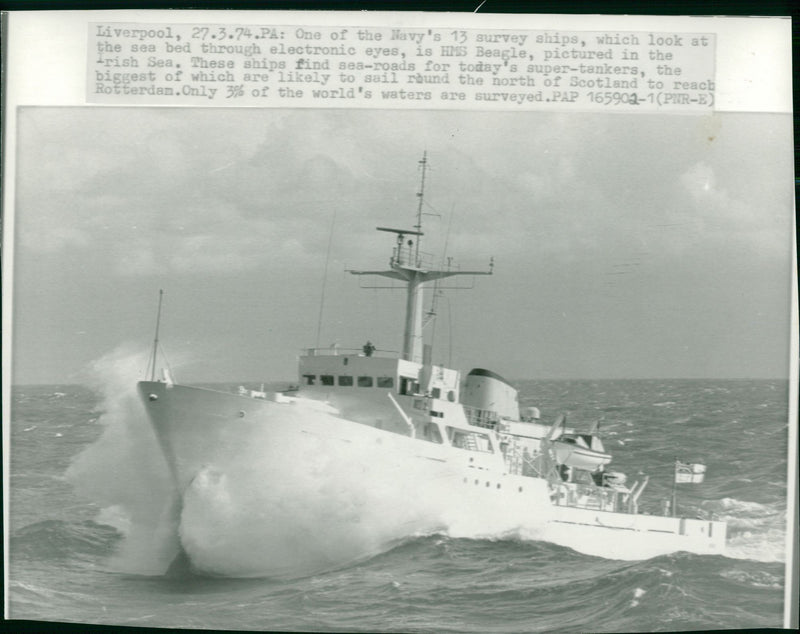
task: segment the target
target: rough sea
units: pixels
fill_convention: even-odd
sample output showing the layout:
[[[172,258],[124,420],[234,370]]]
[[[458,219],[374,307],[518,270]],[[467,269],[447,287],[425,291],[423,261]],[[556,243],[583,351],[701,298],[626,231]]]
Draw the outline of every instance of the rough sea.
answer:
[[[522,406],[537,405],[545,422],[566,411],[570,427],[588,426],[598,419],[606,448],[614,452],[613,467],[632,476],[646,472],[651,478],[640,508],[655,514],[671,491],[674,459],[706,462],[707,474],[703,485],[679,485],[678,504],[682,515],[714,517],[728,522],[728,553],[704,557],[681,552],[634,563],[602,559],[527,538],[524,530],[472,540],[446,534],[412,535],[308,577],[258,578],[196,576],[180,565],[164,574],[174,553],[175,536],[170,530],[167,473],[147,421],[124,372],[91,385],[15,386],[12,390],[8,495],[8,616],[17,619],[146,627],[286,631],[415,632],[630,632],[781,627],[784,597],[787,464],[788,382],[764,380],[674,380],[518,381]],[[239,498],[230,511],[256,538],[268,515]],[[228,542],[231,562],[269,553],[269,544],[252,539]],[[314,534],[298,534],[297,549],[313,548]],[[333,528],[320,522],[320,538]]]

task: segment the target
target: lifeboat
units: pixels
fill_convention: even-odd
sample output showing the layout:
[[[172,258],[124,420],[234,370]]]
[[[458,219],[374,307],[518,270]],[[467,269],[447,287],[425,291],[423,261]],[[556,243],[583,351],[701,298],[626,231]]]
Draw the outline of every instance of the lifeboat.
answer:
[[[552,442],[552,447],[557,463],[583,470],[593,472],[610,463],[612,456],[605,452],[602,443],[598,437],[590,434],[563,434],[556,440]]]

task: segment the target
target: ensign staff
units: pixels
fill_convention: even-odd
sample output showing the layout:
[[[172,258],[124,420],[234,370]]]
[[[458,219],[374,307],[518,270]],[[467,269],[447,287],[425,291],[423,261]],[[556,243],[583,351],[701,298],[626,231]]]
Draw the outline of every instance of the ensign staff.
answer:
[[[677,505],[676,494],[677,492],[676,485],[687,483],[698,484],[703,482],[706,470],[706,465],[699,463],[685,463],[676,459],[674,466],[674,477],[672,495],[672,515],[676,517]]]

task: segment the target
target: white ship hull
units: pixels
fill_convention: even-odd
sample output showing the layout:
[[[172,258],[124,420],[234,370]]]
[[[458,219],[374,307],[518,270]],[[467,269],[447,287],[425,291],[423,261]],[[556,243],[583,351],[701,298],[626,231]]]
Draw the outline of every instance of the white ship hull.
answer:
[[[303,559],[294,546],[298,532],[305,533],[304,544],[313,551],[315,540],[334,530],[355,540],[343,545],[341,555],[364,556],[384,548],[397,539],[441,530],[453,536],[478,537],[519,534],[556,543],[590,555],[635,560],[682,550],[700,553],[723,553],[726,527],[721,523],[559,506],[553,499],[547,480],[508,473],[502,457],[431,442],[344,419],[323,402],[280,397],[270,400],[160,382],[141,382],[138,388],[184,506],[180,534],[183,547],[196,569],[216,574],[228,574],[224,551],[225,536],[218,534],[227,499],[244,489],[260,508],[247,508],[249,525],[263,523],[262,545],[280,554],[266,571],[263,562],[255,557],[251,575],[293,571],[293,557]],[[201,527],[216,516],[215,535],[206,534]],[[229,567],[242,575],[242,561]],[[301,520],[295,510],[304,508]]]

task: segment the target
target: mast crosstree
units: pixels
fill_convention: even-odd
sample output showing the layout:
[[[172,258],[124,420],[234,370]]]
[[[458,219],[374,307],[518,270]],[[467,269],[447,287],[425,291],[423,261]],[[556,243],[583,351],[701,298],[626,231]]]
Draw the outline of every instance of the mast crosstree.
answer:
[[[424,154],[422,162],[422,186],[418,195],[420,199],[415,230],[406,230],[377,226],[377,230],[397,234],[397,242],[393,250],[389,270],[348,270],[353,275],[374,275],[402,281],[406,283],[406,303],[402,358],[410,361],[423,363],[423,341],[422,322],[423,290],[425,283],[449,277],[468,275],[492,275],[494,261],[490,261],[489,271],[480,271],[440,270],[427,268],[420,257],[419,246],[420,239],[423,235],[421,223],[422,198],[427,160]],[[416,236],[416,240],[410,239],[406,242],[406,236]]]

